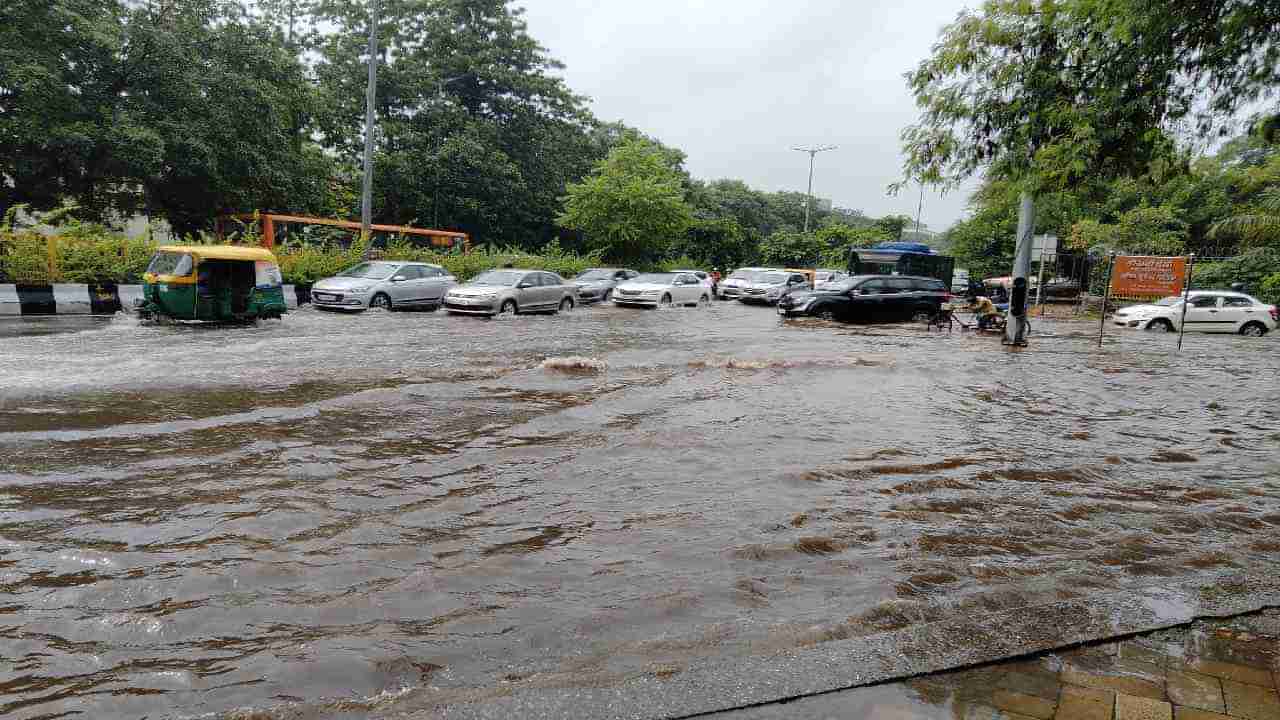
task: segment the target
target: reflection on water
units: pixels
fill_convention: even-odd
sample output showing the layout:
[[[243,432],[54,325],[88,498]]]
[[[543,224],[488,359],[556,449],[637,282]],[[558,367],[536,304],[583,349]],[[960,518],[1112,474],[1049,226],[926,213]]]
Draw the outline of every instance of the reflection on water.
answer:
[[[331,316],[308,310],[250,328],[143,327],[124,321],[0,342],[0,714],[34,718],[81,710],[93,717],[182,716],[303,703],[320,712],[394,712],[448,693],[479,697],[517,687],[600,687],[637,677],[671,678],[698,663],[779,652],[936,620],[1185,579],[1269,567],[1280,544],[1280,408],[1274,400],[1280,357],[1273,339],[1191,338],[1180,356],[1163,336],[1119,332],[1098,351],[1089,325],[1039,321],[1033,350],[1007,353],[992,339],[899,326],[871,328],[778,320],[766,310],[719,303],[711,308],[636,313],[608,307],[488,321],[426,313]],[[1143,612],[1184,611],[1153,600]]]

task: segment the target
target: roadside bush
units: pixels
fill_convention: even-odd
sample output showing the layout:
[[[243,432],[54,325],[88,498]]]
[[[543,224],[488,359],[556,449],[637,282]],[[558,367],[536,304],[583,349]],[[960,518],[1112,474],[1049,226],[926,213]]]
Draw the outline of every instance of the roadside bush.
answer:
[[[1243,283],[1249,293],[1259,293],[1263,291],[1263,283],[1271,276],[1280,273],[1280,252],[1263,249],[1248,252],[1228,260],[1200,265],[1194,268],[1192,281],[1193,289],[1227,289],[1234,283]]]
[[[1280,272],[1268,276],[1263,280],[1257,296],[1260,300],[1271,304],[1280,305]]]
[[[0,281],[32,284],[113,282],[138,284],[158,243],[148,237],[129,238],[95,225],[73,224],[58,226],[59,235],[45,235],[28,229],[14,229],[9,225],[0,225]],[[427,247],[420,247],[404,239],[393,239],[375,255],[382,259],[422,261],[442,265],[461,280],[467,280],[482,272],[507,265],[551,271],[569,279],[589,267],[602,265],[599,252],[583,255],[565,251],[554,241],[536,254],[514,248],[483,247],[466,254]],[[285,283],[308,284],[333,275],[362,261],[365,245],[358,240],[347,247],[332,243],[303,243],[277,247],[275,251]],[[217,241],[207,235],[183,240],[180,244],[212,244]],[[257,238],[236,236],[246,244],[254,244]]]

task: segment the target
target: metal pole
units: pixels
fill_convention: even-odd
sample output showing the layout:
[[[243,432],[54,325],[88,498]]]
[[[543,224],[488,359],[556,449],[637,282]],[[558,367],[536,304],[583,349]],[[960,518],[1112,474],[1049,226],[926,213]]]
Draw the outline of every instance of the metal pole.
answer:
[[[812,185],[814,164],[816,151],[810,150],[809,152],[810,164],[808,180],[808,187],[806,195],[806,199],[804,221],[804,233],[808,234],[810,219],[810,207],[812,203]]]
[[[915,226],[916,236],[916,242],[921,241],[919,236],[923,201],[923,183],[920,183],[920,189],[917,213]]]
[[[1114,267],[1115,255],[1113,252],[1109,257],[1106,285],[1104,293],[1104,302],[1100,313],[1101,317],[1098,340],[1098,346],[1102,347],[1103,336],[1106,320],[1106,310],[1109,303],[1112,275]]]
[[[1182,349],[1184,333],[1185,333],[1185,319],[1187,308],[1189,301],[1189,293],[1191,288],[1195,258],[1195,254],[1188,255],[1187,274],[1184,284],[1184,301],[1182,305],[1181,318],[1179,326],[1178,351]]]
[[[1017,233],[1017,241],[1011,283],[1011,287],[1017,287],[1017,281],[1020,277],[1027,284],[1032,252],[1032,234],[1034,230],[1034,198],[1028,190],[1022,190],[1020,197],[1020,203]],[[1022,308],[1015,307],[1015,293],[1011,293],[1009,313],[1011,321],[1006,323],[1006,335],[1004,341],[1009,344],[1019,345],[1025,343],[1025,325],[1026,297],[1022,296]]]
[[[370,7],[370,24],[368,44],[369,63],[368,68],[368,80],[366,92],[366,106],[361,215],[361,240],[365,242],[364,257],[372,257],[372,243],[370,239],[373,141],[375,129],[375,111],[377,55],[377,33],[379,0],[372,0]]]
[[[804,227],[804,232],[807,234],[809,230],[810,220],[810,207],[812,203],[812,188],[814,165],[814,160],[817,153],[836,149],[838,146],[831,145],[827,146],[803,147],[795,147],[791,149],[808,153],[810,158],[810,163],[808,185],[806,196]]]
[[[1040,259],[1039,258],[1040,265],[1038,275],[1037,296],[1037,300],[1036,304],[1038,312],[1038,316],[1043,316],[1044,280],[1045,271],[1044,267],[1046,255],[1047,243],[1042,243]]]

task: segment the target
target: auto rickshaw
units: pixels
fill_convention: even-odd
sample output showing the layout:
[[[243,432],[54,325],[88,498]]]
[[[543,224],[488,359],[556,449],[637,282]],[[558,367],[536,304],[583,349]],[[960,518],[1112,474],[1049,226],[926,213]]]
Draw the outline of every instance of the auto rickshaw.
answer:
[[[281,273],[275,256],[267,249],[225,245],[219,246],[162,246],[156,250],[144,275],[143,297],[138,303],[136,310],[142,319],[218,322],[251,322],[261,319],[280,318],[287,310],[283,290]]]

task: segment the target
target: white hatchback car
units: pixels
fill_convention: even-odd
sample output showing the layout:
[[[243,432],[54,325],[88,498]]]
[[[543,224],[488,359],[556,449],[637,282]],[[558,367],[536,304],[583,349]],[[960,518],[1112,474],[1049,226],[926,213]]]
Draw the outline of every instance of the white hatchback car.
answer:
[[[1280,313],[1275,306],[1263,303],[1252,297],[1241,293],[1226,291],[1191,291],[1185,317],[1187,332],[1215,333],[1235,333],[1252,337],[1260,337],[1275,329],[1280,321]],[[1119,309],[1113,316],[1113,324],[1150,330],[1173,332],[1178,330],[1183,316],[1183,296],[1165,297],[1152,304],[1137,305]]]
[[[616,286],[612,298],[616,306],[663,306],[703,304],[709,302],[711,295],[710,289],[704,285],[698,277],[690,272],[669,272],[644,274]]]

